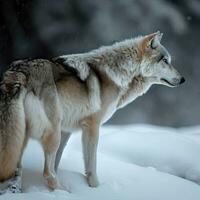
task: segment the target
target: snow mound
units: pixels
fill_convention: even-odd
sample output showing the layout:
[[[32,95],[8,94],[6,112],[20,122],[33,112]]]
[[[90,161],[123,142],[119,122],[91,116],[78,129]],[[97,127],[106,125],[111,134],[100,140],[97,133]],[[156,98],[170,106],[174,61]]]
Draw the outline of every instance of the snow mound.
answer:
[[[97,188],[92,188],[88,187],[83,174],[84,171],[82,158],[80,133],[73,135],[63,155],[61,163],[59,167],[58,174],[61,184],[71,192],[57,190],[51,193],[46,187],[42,176],[43,164],[44,160],[41,148],[35,140],[30,142],[24,156],[23,163],[24,168],[23,173],[23,183],[24,193],[20,194],[8,194],[0,196],[0,199],[15,200],[31,200],[35,199],[50,200],[56,199],[57,200],[86,200],[91,199],[100,200],[104,199],[115,200],[148,200],[175,200],[179,199],[184,200],[200,200],[200,186],[195,183],[200,183],[200,161],[199,157],[200,151],[200,127],[175,129],[143,125],[135,125],[133,126],[111,126],[102,128],[99,142],[98,155],[98,174],[101,185]]]

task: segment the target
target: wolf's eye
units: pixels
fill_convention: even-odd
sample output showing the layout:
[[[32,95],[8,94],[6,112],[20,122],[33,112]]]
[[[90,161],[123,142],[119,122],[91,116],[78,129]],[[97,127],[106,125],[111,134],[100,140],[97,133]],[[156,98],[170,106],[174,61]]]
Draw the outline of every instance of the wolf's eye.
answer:
[[[162,59],[164,63],[168,64],[168,60],[165,58]]]

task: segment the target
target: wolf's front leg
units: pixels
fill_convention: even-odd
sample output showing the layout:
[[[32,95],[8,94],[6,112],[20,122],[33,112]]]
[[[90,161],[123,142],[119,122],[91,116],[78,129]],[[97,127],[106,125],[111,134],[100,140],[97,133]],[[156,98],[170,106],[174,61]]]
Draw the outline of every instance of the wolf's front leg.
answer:
[[[99,125],[90,123],[92,124],[90,124],[84,125],[82,129],[83,131],[82,136],[83,154],[84,160],[85,170],[87,181],[90,187],[97,187],[99,184],[96,171],[96,159],[97,149],[99,134]]]

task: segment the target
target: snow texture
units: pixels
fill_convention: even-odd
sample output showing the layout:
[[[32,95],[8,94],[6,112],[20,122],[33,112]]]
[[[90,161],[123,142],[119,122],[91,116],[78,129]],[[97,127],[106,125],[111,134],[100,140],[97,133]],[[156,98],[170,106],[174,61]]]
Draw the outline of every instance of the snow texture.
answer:
[[[97,188],[90,188],[85,181],[81,148],[81,138],[80,134],[74,134],[65,150],[59,167],[58,174],[61,184],[71,192],[57,190],[52,192],[47,189],[42,176],[43,162],[44,160],[41,148],[36,141],[30,141],[25,153],[23,161],[23,175],[22,180],[24,193],[20,194],[5,194],[0,196],[0,199],[13,200],[31,200],[35,199],[50,200],[56,199],[57,200],[87,200],[91,199],[100,200],[104,199],[115,200],[170,200],[175,200],[179,199],[184,200],[200,200],[200,161],[199,157],[200,151],[200,127],[185,128],[177,129],[158,127],[147,125],[135,125],[133,126],[109,126],[102,128],[101,133],[98,151],[98,174],[101,185]]]

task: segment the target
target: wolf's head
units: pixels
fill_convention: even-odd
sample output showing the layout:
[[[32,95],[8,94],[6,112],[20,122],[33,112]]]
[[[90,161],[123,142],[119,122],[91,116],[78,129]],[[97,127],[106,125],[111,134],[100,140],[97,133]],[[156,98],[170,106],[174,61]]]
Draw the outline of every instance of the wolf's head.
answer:
[[[171,57],[169,53],[166,49],[160,42],[163,34],[158,31],[158,32],[145,36],[140,39],[138,44],[138,48],[139,54],[141,58],[140,72],[142,76],[155,78],[155,83],[157,84],[161,84],[173,87],[177,86],[185,82],[185,80],[173,66],[171,63]]]

